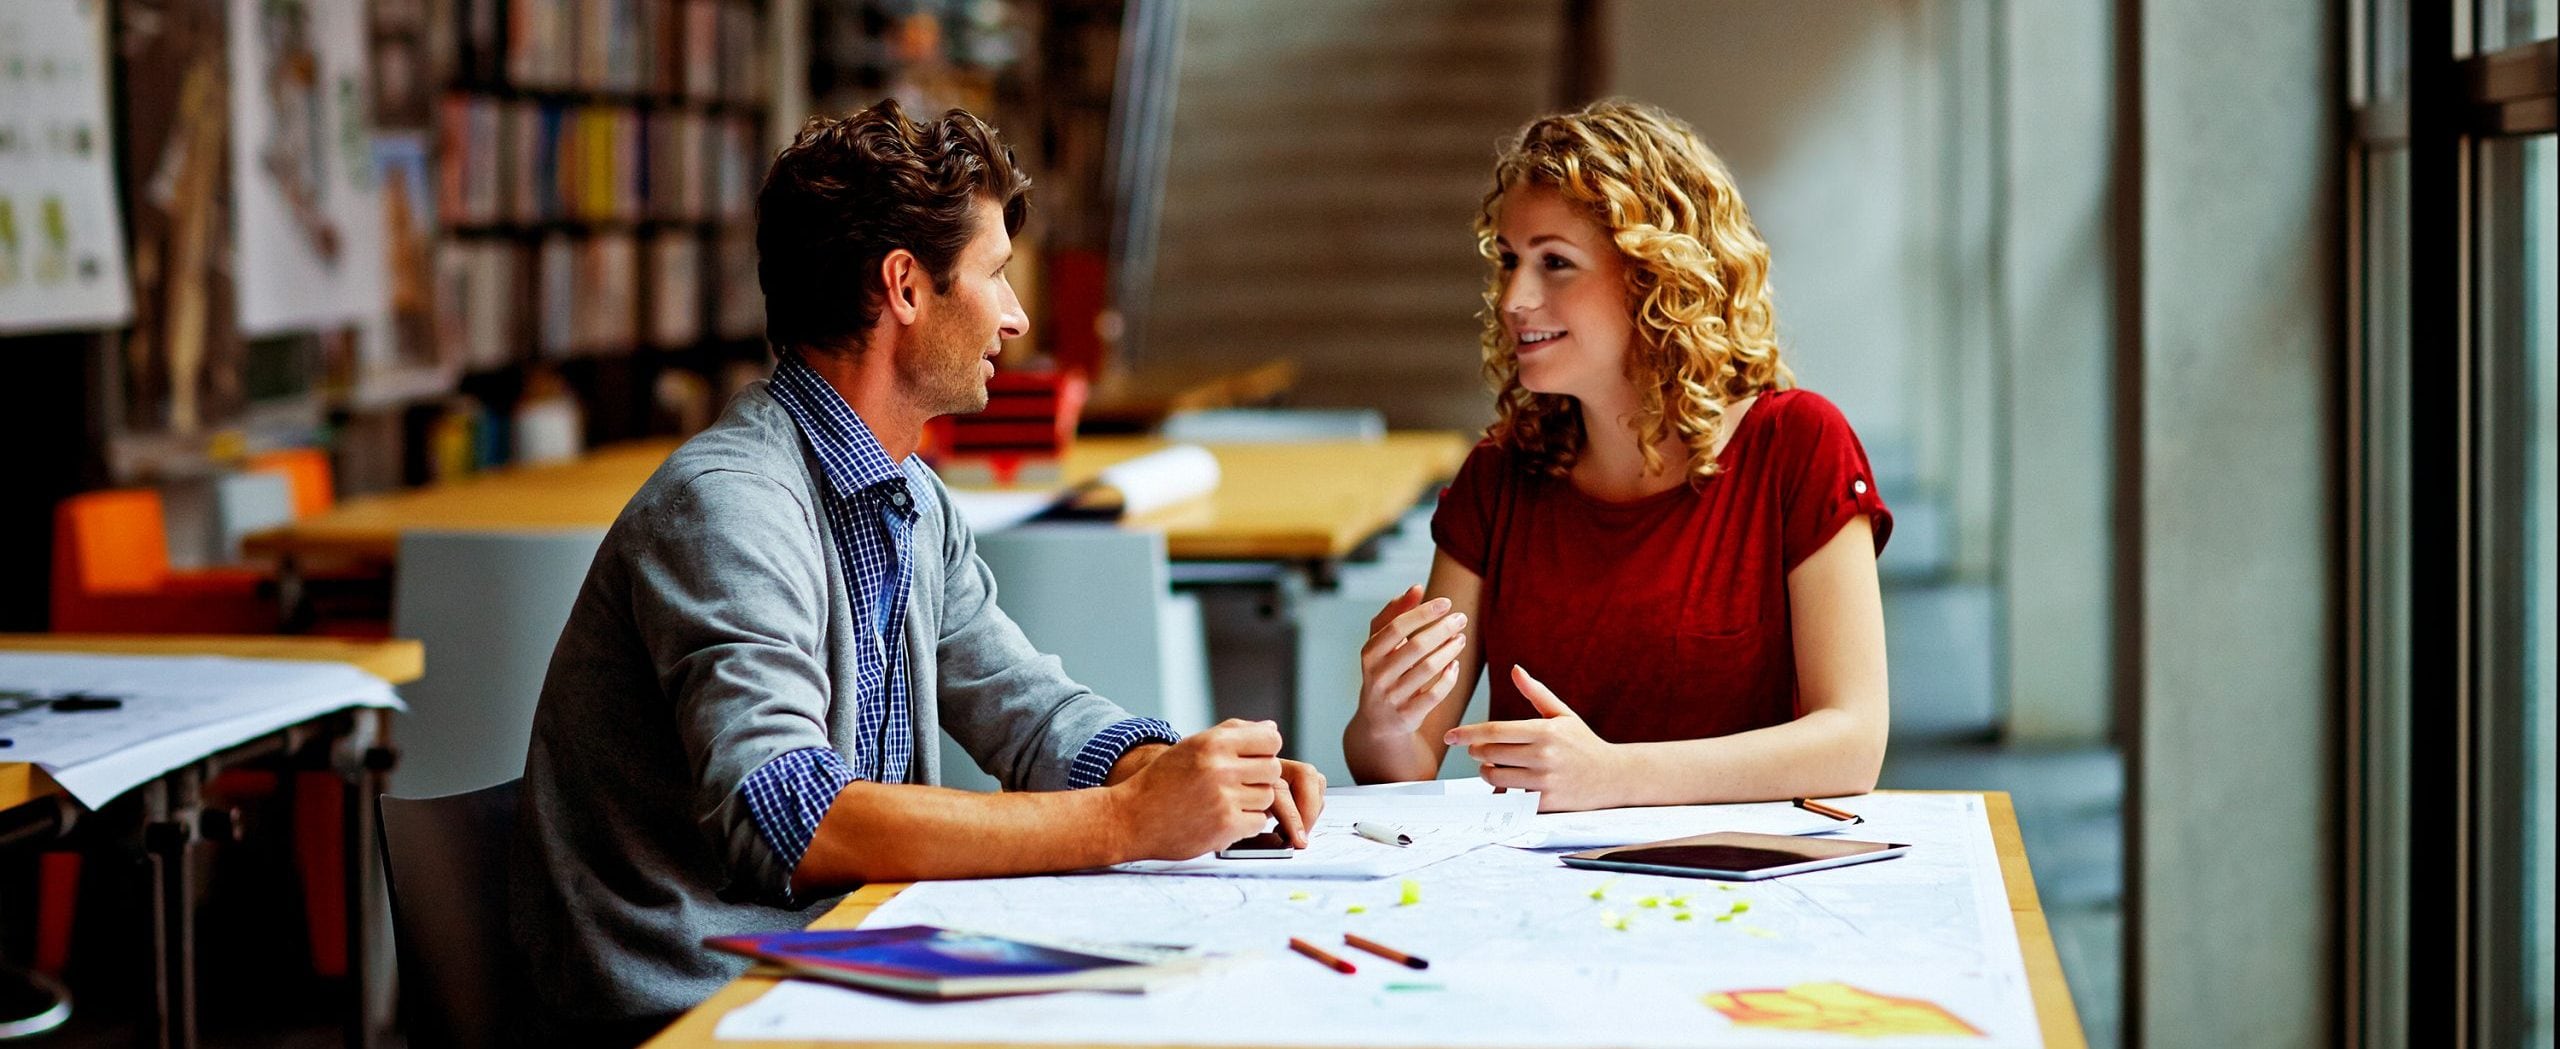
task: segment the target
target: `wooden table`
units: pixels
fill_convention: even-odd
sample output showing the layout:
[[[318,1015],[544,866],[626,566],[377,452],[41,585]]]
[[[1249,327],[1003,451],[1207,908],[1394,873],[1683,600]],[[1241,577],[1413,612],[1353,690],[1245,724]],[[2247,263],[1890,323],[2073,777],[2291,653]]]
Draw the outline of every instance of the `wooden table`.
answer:
[[[1203,363],[1171,361],[1149,365],[1145,370],[1109,374],[1096,385],[1080,416],[1079,427],[1089,433],[1127,433],[1151,430],[1175,412],[1267,404],[1286,394],[1296,383],[1299,368],[1292,359],[1278,358],[1242,370]]]
[[[1982,792],[2039,1022],[2047,1049],[2086,1049],[2086,1043],[2036,891],[2011,802],[2007,792]],[[711,1049],[716,1046],[743,1044],[833,1049],[850,1044],[879,1045],[896,1043],[789,1042],[721,1043],[714,1038],[715,1025],[730,1011],[753,1001],[777,982],[770,977],[748,976],[731,983],[646,1044],[646,1049]],[[855,928],[870,912],[905,888],[905,884],[878,884],[857,890],[811,924],[811,929]]]
[[[1342,558],[1394,522],[1431,486],[1451,477],[1474,442],[1456,432],[1404,432],[1377,442],[1206,445],[1220,460],[1223,482],[1213,496],[1125,522],[1131,527],[1162,529],[1173,560],[1317,561]],[[352,499],[323,514],[247,538],[246,547],[253,554],[303,560],[345,560],[387,565],[396,559],[400,534],[409,529],[486,529],[595,528],[609,526],[634,493],[679,442],[662,439],[609,446],[573,462],[505,470],[421,489]],[[1070,484],[1089,480],[1107,466],[1166,446],[1155,438],[1097,437],[1078,440],[1063,465]]]
[[[204,787],[225,767],[304,751],[324,743],[349,752],[331,763],[344,774],[346,892],[350,1007],[344,1033],[350,1049],[372,1045],[375,1033],[367,1000],[370,957],[376,933],[371,902],[379,888],[372,812],[386,762],[374,760],[387,711],[342,710],[243,742],[170,770],[140,788],[144,847],[150,861],[157,1045],[179,1049],[195,1046],[194,892],[202,877],[198,865]],[[370,641],[282,636],[148,636],[0,633],[0,651],[228,657],[346,663],[397,685],[418,679],[424,670],[423,645],[413,640]],[[0,812],[58,835],[78,806],[51,777],[29,762],[0,762]]]

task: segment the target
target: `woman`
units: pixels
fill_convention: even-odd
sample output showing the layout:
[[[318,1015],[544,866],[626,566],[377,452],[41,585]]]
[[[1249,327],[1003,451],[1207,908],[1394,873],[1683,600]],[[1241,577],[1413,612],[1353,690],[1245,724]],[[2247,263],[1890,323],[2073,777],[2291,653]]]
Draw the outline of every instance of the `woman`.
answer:
[[[1499,416],[1443,497],[1432,526],[1438,549],[1430,578],[1381,610],[1362,653],[1363,689],[1343,743],[1350,768],[1362,783],[1432,778],[1449,746],[1463,746],[1495,786],[1540,791],[1546,811],[1853,794],[1872,789],[1885,750],[1888,703],[1876,556],[1892,525],[1856,436],[1832,403],[1794,387],[1774,337],[1767,252],[1725,168],[1686,124],[1650,106],[1611,100],[1531,123],[1501,157],[1475,226],[1481,252],[1495,265],[1481,345]],[[1494,666],[1490,721],[1459,727],[1477,672]]]

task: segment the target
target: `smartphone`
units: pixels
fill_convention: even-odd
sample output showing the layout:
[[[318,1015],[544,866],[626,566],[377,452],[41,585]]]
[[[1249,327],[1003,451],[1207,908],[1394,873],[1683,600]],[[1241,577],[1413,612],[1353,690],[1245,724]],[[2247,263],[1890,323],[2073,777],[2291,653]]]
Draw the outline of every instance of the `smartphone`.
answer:
[[[1644,844],[1579,852],[1560,857],[1565,864],[1581,868],[1731,880],[1757,880],[1895,857],[1908,852],[1909,844],[1735,832],[1720,832]]]
[[[1216,857],[1222,859],[1263,859],[1286,858],[1295,852],[1284,833],[1275,829],[1240,840],[1216,851]]]

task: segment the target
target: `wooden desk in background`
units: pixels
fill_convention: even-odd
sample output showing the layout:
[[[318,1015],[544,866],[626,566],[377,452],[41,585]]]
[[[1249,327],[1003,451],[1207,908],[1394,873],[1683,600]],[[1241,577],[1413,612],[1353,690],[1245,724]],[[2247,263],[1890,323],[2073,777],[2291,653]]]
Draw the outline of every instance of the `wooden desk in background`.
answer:
[[[344,710],[236,744],[171,770],[136,790],[143,795],[144,843],[152,858],[153,903],[158,1046],[191,1048],[195,1043],[193,892],[199,878],[194,865],[204,786],[225,767],[279,755],[289,755],[322,740],[367,751],[335,764],[349,772],[345,782],[348,962],[351,1003],[344,1039],[351,1048],[373,1045],[374,1030],[365,996],[374,934],[371,901],[377,888],[372,801],[380,789],[382,770],[370,757],[388,711]],[[0,634],[0,651],[173,656],[209,656],[345,663],[397,685],[417,680],[424,670],[423,646],[413,639],[368,641],[282,636],[142,636],[51,634]],[[29,762],[0,762],[0,814],[31,805],[77,806],[51,777]]]
[[[1223,479],[1215,495],[1124,523],[1164,531],[1171,560],[1327,561],[1345,557],[1398,520],[1431,486],[1450,478],[1474,442],[1465,434],[1438,431],[1392,433],[1384,441],[1206,445],[1219,458]],[[664,439],[609,446],[570,463],[510,469],[416,490],[350,499],[326,513],[247,538],[249,553],[295,560],[344,560],[387,565],[396,559],[400,534],[407,529],[525,529],[608,526],[644,481],[680,442]],[[1070,484],[1090,479],[1106,466],[1166,446],[1160,439],[1134,437],[1079,438],[1067,458],[1064,471]]]
[[[1165,362],[1149,366],[1145,371],[1110,375],[1097,384],[1080,417],[1079,428],[1089,434],[1150,432],[1167,417],[1181,411],[1262,405],[1276,401],[1294,387],[1298,376],[1297,363],[1284,357],[1239,370],[1200,364]]]
[[[2049,1049],[2086,1049],[2086,1042],[2037,894],[2009,795],[2004,792],[1982,792],[2044,1043]],[[722,1044],[713,1037],[717,1024],[727,1013],[756,999],[775,984],[773,977],[749,976],[734,981],[647,1043],[644,1049],[709,1049]],[[871,911],[906,887],[902,884],[869,885],[845,897],[836,907],[810,924],[815,929],[854,929]],[[818,1043],[759,1041],[755,1046],[836,1049],[849,1045],[883,1045],[879,1043]]]

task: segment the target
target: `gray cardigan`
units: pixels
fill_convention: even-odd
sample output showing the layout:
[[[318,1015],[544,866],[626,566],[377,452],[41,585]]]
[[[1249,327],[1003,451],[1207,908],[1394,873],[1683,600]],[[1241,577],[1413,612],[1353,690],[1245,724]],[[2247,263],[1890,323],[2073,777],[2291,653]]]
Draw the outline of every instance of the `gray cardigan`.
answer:
[[[629,502],[606,536],[554,651],[532,729],[512,858],[512,917],[531,998],[522,1005],[567,1029],[671,1014],[697,1003],[744,970],[745,960],[702,948],[702,937],[798,929],[836,901],[789,899],[789,870],[762,838],[738,793],[747,774],[786,751],[824,745],[851,759],[856,705],[835,702],[834,682],[854,682],[857,645],[848,588],[818,496],[824,478],[795,423],[760,381],[743,390],[717,423],[676,450]],[[937,477],[916,462],[909,472],[930,481],[913,534],[914,569],[904,639],[914,743],[913,781],[939,782],[939,724],[1009,790],[1063,790],[1075,755],[1091,737],[1129,715],[1066,677],[1056,658],[1038,652],[995,604],[995,584]]]

